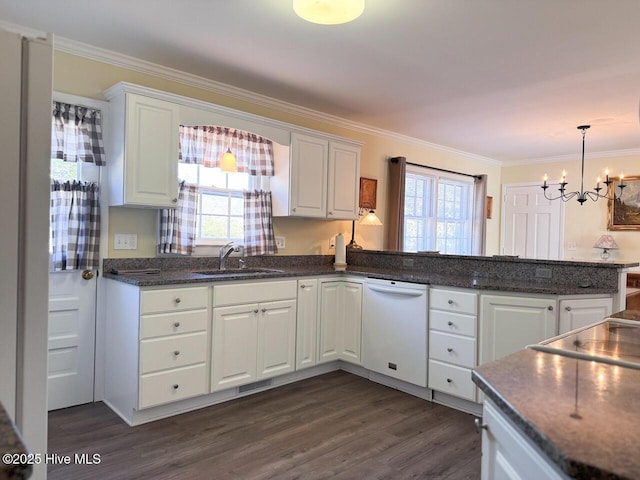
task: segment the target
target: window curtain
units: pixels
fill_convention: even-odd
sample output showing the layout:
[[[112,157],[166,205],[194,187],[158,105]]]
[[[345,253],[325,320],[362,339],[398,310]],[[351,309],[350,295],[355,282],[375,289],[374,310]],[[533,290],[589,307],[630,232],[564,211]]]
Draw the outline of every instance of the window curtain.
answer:
[[[99,166],[106,165],[101,123],[101,111],[90,108],[58,102],[53,102],[51,157],[70,162],[86,162],[93,163]]]
[[[53,271],[75,270],[82,269],[94,269],[98,267],[99,261],[100,209],[98,192],[99,188],[96,183],[78,182],[62,182],[54,181],[51,185],[50,213],[51,221],[51,246],[53,266]]]
[[[404,215],[406,164],[406,157],[396,157],[390,159],[389,166],[389,177],[388,218],[385,224],[387,225],[388,249],[394,251],[403,251],[404,247]]]
[[[487,175],[478,175],[475,179],[473,223],[471,253],[474,255],[485,255],[486,251],[486,206],[487,184]]]
[[[238,172],[253,175],[273,176],[274,166],[273,145],[272,141],[252,133],[236,129],[214,126],[181,126],[179,127],[180,149],[179,162],[201,164],[207,167],[218,167],[220,158],[229,148],[235,157]]]
[[[159,253],[167,253],[185,255],[192,255],[195,247],[196,227],[196,216],[198,200],[198,191],[196,185],[188,184],[184,182],[180,182],[178,200],[176,208],[164,209],[160,210],[160,228]]]
[[[278,252],[276,245],[272,219],[272,205],[271,192],[263,190],[244,191],[244,248],[246,256],[274,254]]]

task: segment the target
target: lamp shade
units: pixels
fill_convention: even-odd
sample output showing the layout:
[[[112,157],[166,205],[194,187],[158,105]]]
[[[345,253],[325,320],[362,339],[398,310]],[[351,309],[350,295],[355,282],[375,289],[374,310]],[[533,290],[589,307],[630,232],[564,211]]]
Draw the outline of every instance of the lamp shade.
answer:
[[[295,13],[303,19],[312,23],[327,25],[335,25],[349,22],[354,20],[360,16],[363,12],[365,7],[365,0],[293,0],[293,8]]]
[[[619,248],[617,244],[611,235],[601,235],[595,244],[593,248],[600,248],[608,250],[615,249]]]
[[[221,171],[229,173],[236,173],[237,171],[236,157],[231,151],[229,147],[228,150],[224,153],[220,159],[219,164]]]
[[[367,214],[362,217],[359,222],[361,225],[370,226],[380,226],[383,224],[382,223],[373,210],[370,210]]]

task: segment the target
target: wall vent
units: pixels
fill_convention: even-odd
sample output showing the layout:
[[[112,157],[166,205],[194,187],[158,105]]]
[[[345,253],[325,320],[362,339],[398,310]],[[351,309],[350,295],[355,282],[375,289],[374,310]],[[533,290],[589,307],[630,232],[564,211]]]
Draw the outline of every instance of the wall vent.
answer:
[[[264,380],[245,385],[239,387],[238,389],[238,393],[246,393],[246,392],[270,386],[272,384],[272,380],[271,379],[268,379]]]

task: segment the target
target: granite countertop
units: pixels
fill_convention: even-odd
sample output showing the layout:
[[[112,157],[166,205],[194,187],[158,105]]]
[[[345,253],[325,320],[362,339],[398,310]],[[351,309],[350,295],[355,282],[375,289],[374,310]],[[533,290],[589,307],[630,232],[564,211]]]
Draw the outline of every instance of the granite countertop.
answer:
[[[640,370],[530,350],[523,350],[476,368],[473,372],[473,380],[494,403],[564,472],[573,478],[640,479],[640,459],[637,454],[640,440]],[[580,418],[570,416],[577,411]]]
[[[348,266],[345,272],[336,271],[331,265],[304,265],[297,267],[274,267],[275,271],[259,271],[248,275],[237,269],[226,271],[224,276],[216,277],[209,275],[203,275],[190,270],[161,270],[157,273],[147,274],[137,274],[133,273],[117,274],[105,270],[103,277],[138,286],[154,286],[199,283],[208,283],[224,281],[313,276],[336,275],[350,275],[424,284],[486,290],[555,295],[598,294],[609,294],[616,293],[616,289],[609,288],[583,287],[576,285],[553,284],[548,281],[532,280],[495,279],[472,275],[447,275],[416,270],[403,270],[365,267],[361,266]]]
[[[3,461],[0,461],[0,480],[17,480],[26,479],[30,477],[32,473],[32,465],[25,462],[21,463],[12,463],[7,465],[4,460],[4,455],[9,454],[27,454],[28,452],[14,424],[1,404],[0,405],[0,454],[3,455]]]

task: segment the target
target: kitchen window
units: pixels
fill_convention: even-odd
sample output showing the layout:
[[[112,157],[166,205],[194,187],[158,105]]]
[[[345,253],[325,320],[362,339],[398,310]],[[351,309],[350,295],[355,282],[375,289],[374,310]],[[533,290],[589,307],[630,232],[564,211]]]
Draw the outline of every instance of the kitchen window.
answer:
[[[439,251],[443,253],[465,255],[471,254],[472,247],[474,179],[470,177],[442,172],[427,168],[408,165],[405,181],[404,236],[404,251]]]
[[[218,168],[212,168],[196,164],[179,163],[178,175],[180,179],[198,186],[198,203],[196,217],[196,245],[218,245],[232,241],[242,243],[244,239],[244,206],[243,191],[249,190],[249,175],[245,173],[224,173]]]

